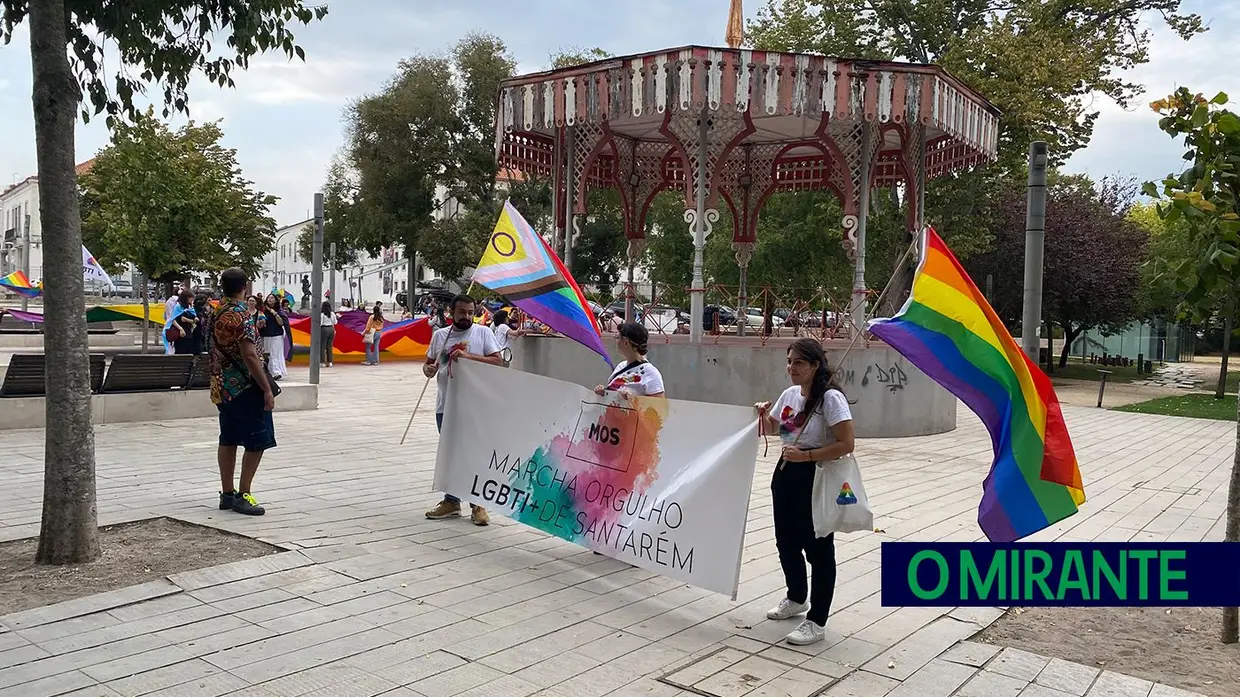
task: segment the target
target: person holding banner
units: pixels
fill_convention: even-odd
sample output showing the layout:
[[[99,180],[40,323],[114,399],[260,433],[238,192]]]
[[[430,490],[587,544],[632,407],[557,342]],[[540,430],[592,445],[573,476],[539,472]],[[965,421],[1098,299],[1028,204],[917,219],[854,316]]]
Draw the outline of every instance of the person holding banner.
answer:
[[[613,370],[606,385],[599,385],[594,388],[595,394],[602,396],[609,391],[615,391],[626,397],[636,396],[659,397],[666,396],[661,373],[647,358],[648,344],[648,331],[643,325],[635,322],[626,322],[620,326],[618,333],[617,347],[624,359]]]
[[[771,485],[776,545],[787,588],[786,597],[766,614],[771,620],[787,620],[806,613],[806,618],[785,638],[792,645],[808,645],[823,640],[836,580],[836,564],[833,534],[817,537],[814,530],[813,497],[815,469],[854,451],[854,429],[847,399],[837,385],[835,373],[830,367],[821,344],[814,338],[801,338],[792,344],[787,351],[787,371],[793,384],[774,403],[762,402],[755,404],[763,434],[779,434],[784,446],[774,472]],[[813,569],[812,584],[807,583],[806,560]]]
[[[432,336],[423,370],[426,378],[437,378],[436,419],[437,429],[442,431],[448,383],[454,362],[461,359],[472,360],[499,366],[504,363],[491,328],[474,323],[475,301],[469,295],[457,295],[451,302],[449,308],[452,320],[450,325],[436,330]],[[446,492],[443,501],[425,514],[428,519],[437,520],[459,517],[461,513],[461,502],[459,498]],[[471,504],[471,520],[475,525],[484,526],[489,525],[489,514],[483,507]]]

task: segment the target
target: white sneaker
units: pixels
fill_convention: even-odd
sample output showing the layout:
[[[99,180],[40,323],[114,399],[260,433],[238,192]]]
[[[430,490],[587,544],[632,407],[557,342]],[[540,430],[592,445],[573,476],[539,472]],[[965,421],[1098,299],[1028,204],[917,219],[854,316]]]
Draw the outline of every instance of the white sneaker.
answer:
[[[790,644],[800,646],[810,645],[823,640],[825,637],[825,627],[819,625],[807,619],[802,621],[798,627],[786,637],[786,641]]]
[[[776,607],[768,611],[766,615],[768,619],[775,620],[783,620],[790,619],[799,615],[806,613],[809,609],[807,604],[794,602],[784,597]]]

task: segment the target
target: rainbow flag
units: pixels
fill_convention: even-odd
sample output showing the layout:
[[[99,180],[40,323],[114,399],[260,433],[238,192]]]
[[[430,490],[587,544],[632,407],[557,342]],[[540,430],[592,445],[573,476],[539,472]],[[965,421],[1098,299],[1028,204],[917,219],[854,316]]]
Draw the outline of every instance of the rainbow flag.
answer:
[[[922,253],[908,300],[894,317],[871,320],[868,329],[967,405],[984,423],[993,439],[994,459],[984,483],[978,523],[991,542],[1010,542],[1023,538],[1075,514],[1085,498],[1079,467],[1055,391],[1048,377],[1021,350],[950,250],[931,228],[926,228],[921,245]]]
[[[504,297],[514,305],[552,329],[598,353],[611,365],[610,357],[603,345],[599,326],[576,282],[544,240],[534,231],[510,202],[506,203],[485,251],[472,276],[472,281]]]
[[[38,297],[42,292],[41,287],[33,286],[26,275],[23,270],[18,270],[8,275],[0,278],[0,286],[8,289],[18,294],[28,298]]]

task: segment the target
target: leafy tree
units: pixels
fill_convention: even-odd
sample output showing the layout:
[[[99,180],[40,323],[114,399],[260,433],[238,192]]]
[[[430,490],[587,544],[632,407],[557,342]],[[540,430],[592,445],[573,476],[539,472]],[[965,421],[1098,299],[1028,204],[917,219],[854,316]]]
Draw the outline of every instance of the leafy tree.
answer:
[[[628,244],[625,236],[619,194],[614,189],[592,191],[589,198],[589,215],[581,223],[581,229],[574,250],[571,273],[579,285],[592,285],[608,295],[620,280],[622,266],[628,268],[626,263]]]
[[[219,123],[189,123],[174,131],[148,111],[130,123],[117,121],[111,144],[98,153],[90,170],[80,178],[83,207],[82,231],[86,245],[116,269],[129,262],[147,279],[167,283],[195,272],[209,272],[237,265],[256,276],[262,256],[271,247],[276,223],[267,213],[277,198],[253,189],[236,160],[236,151],[221,146]],[[147,297],[143,294],[144,313],[149,313]]]
[[[231,87],[233,69],[244,69],[253,55],[275,50],[300,57],[304,55],[289,28],[295,24],[308,24],[327,15],[327,7],[309,7],[301,0],[266,0],[241,4],[233,0],[169,0],[157,3],[129,3],[119,12],[116,3],[99,0],[0,0],[0,40],[8,44],[17,25],[29,18],[33,90],[33,110],[40,191],[40,213],[44,228],[45,340],[48,368],[45,404],[50,423],[54,418],[59,428],[47,430],[43,514],[36,563],[84,563],[100,556],[96,521],[95,468],[83,278],[79,264],[82,235],[75,161],[75,122],[86,94],[88,107],[81,116],[106,112],[110,125],[121,115],[137,116],[133,95],[144,92],[144,82],[162,87],[165,113],[188,110],[187,84],[195,74]],[[103,55],[113,56],[112,70],[104,70]],[[214,54],[215,44],[226,46],[229,55]]]
[[[359,255],[349,236],[350,225],[349,216],[354,213],[353,205],[357,195],[357,186],[345,164],[337,155],[331,162],[324,190],[324,233],[323,252],[325,265],[333,265],[337,269],[356,265]],[[299,254],[304,259],[312,259],[314,227],[309,225],[297,238]],[[332,242],[336,244],[336,257],[332,259],[330,252]]]
[[[1141,309],[1140,294],[1147,232],[1127,217],[1137,187],[1125,181],[1108,177],[1095,185],[1082,176],[1052,176],[1047,197],[1043,307],[1047,321],[1062,328],[1064,342],[1058,364],[1065,367],[1073,341],[1085,330],[1096,328],[1106,332],[1119,330],[1138,317]],[[992,274],[996,282],[991,302],[1000,318],[1011,327],[1019,324],[1023,305],[1023,288],[1019,271],[1023,268],[1026,196],[1025,189],[1014,182],[1003,189],[998,206],[999,215],[994,251],[973,260],[971,272],[975,278]]]
[[[1186,146],[1186,168],[1179,174],[1168,175],[1160,184],[1147,183],[1143,190],[1160,201],[1158,211],[1163,220],[1173,224],[1182,220],[1188,229],[1194,255],[1180,264],[1178,277],[1182,280],[1185,310],[1199,315],[1212,305],[1213,295],[1221,290],[1233,298],[1240,281],[1240,160],[1240,115],[1227,108],[1228,96],[1222,92],[1209,101],[1184,87],[1168,97],[1153,102],[1150,107],[1160,115],[1159,128]],[[1240,542],[1240,426],[1238,422],[1236,451],[1229,487],[1225,541]],[[1240,609],[1225,607],[1221,637],[1223,643],[1236,643],[1240,638]],[[1229,314],[1235,313],[1232,303]]]
[[[662,293],[667,303],[682,306],[688,306],[688,290],[691,284],[694,251],[693,240],[684,221],[684,201],[682,196],[676,192],[664,190],[658,193],[652,202],[647,217],[646,245],[644,262],[651,282],[664,286]],[[720,233],[717,227],[708,243]],[[722,216],[721,223],[729,216]]]
[[[1101,93],[1126,106],[1141,93],[1140,85],[1116,77],[1123,71],[1148,62],[1149,33],[1141,23],[1148,13],[1156,13],[1185,40],[1205,30],[1199,15],[1179,13],[1181,0],[1095,0],[1086,3],[1057,0],[920,0],[916,2],[874,2],[870,0],[770,0],[747,29],[747,36],[758,49],[810,50],[833,55],[939,64],[993,101],[1002,112],[1000,149],[1003,164],[1015,172],[1023,168],[1029,141],[1043,139],[1051,143],[1051,154],[1059,163],[1088,143],[1098,113],[1089,110],[1093,93]]]
[[[1142,24],[1147,15],[1155,13],[1185,40],[1205,30],[1198,15],[1180,13],[1181,0],[1093,0],[1084,3],[1061,0],[929,0],[877,2],[870,0],[769,0],[747,28],[746,37],[756,48],[816,52],[830,55],[939,64],[990,99],[1001,111],[998,164],[928,182],[926,194],[926,218],[962,257],[990,248],[992,224],[1000,214],[994,205],[1005,176],[1022,177],[1031,140],[1048,140],[1053,164],[1061,163],[1089,142],[1098,113],[1091,110],[1093,96],[1100,93],[1127,107],[1140,93],[1140,85],[1116,77],[1148,60],[1149,33]],[[912,265],[899,268],[886,312],[894,311],[911,284]],[[895,245],[893,262],[902,255],[906,242]],[[871,254],[871,267],[878,267],[879,256]]]
[[[495,202],[494,114],[499,81],[511,75],[516,66],[501,39],[476,32],[465,37],[455,45],[452,58],[418,56],[401,62],[396,74],[380,92],[357,101],[347,112],[348,136],[343,170],[330,177],[328,189],[347,176],[357,178],[351,202],[340,196],[350,210],[339,214],[347,230],[341,235],[353,242],[353,247],[375,254],[383,247],[398,244],[412,260],[420,248],[425,263],[449,276],[458,265],[450,245],[459,234],[470,241],[482,233],[481,228],[463,233],[462,225],[482,224],[483,212],[490,212]],[[435,220],[446,188],[448,197],[469,210],[458,220]],[[409,265],[409,287],[415,286],[415,270]],[[485,227],[488,235],[494,221]]]
[[[498,216],[498,209],[494,205],[486,207],[479,204],[464,209],[462,213],[436,221],[432,234],[426,235],[422,243],[421,254],[426,263],[448,280],[467,286],[466,271],[473,268],[482,257]]]
[[[586,48],[575,46],[570,46],[552,54],[550,58],[550,68],[554,70],[568,68],[610,58],[612,54],[598,47]]]

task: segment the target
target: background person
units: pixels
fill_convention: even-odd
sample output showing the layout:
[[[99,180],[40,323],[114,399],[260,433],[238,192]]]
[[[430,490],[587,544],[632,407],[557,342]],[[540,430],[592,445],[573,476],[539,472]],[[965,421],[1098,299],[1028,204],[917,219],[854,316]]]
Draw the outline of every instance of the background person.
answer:
[[[615,391],[626,397],[637,396],[647,396],[652,397],[665,396],[665,390],[661,373],[647,358],[648,342],[648,331],[642,324],[627,322],[619,326],[617,342],[617,347],[624,359],[614,368],[605,385],[599,385],[594,388],[594,392],[601,396],[610,391]]]
[[[473,323],[475,302],[468,294],[454,297],[449,307],[453,321],[451,325],[436,330],[432,336],[423,370],[427,378],[437,377],[436,420],[438,430],[442,430],[448,381],[452,362],[463,359],[472,360],[502,366],[502,358],[491,329]],[[460,498],[446,492],[443,500],[434,508],[426,512],[426,518],[434,520],[459,517],[461,513]],[[471,520],[475,525],[484,526],[489,524],[489,515],[484,508],[471,504]]]
[[[786,620],[807,612],[806,617],[785,639],[792,645],[809,645],[822,640],[833,597],[836,578],[836,563],[833,533],[819,539],[814,532],[812,500],[813,481],[816,467],[831,466],[833,461],[854,450],[854,432],[851,414],[846,397],[839,388],[821,345],[815,338],[801,338],[790,345],[787,354],[787,371],[792,385],[783,392],[773,405],[769,402],[754,404],[764,433],[779,434],[784,446],[774,472],[771,485],[776,545],[787,588],[786,597],[766,614],[770,620]],[[812,568],[812,585],[807,583],[806,560]]]
[[[268,358],[268,363],[272,376],[278,380],[286,375],[284,337],[286,330],[284,315],[281,313],[279,300],[275,294],[268,294],[262,309],[264,320],[259,331],[262,341],[262,347]]]
[[[503,360],[503,364],[506,368],[511,364],[512,356],[512,338],[523,336],[526,332],[519,327],[519,322],[505,310],[499,310],[494,314],[492,329]]]
[[[332,367],[334,363],[334,341],[336,330],[337,319],[330,302],[325,300],[321,305],[321,326],[320,324],[322,355],[321,360],[328,367]]]
[[[363,365],[379,365],[380,340],[384,326],[384,319],[381,304],[377,303],[374,307],[371,315],[368,319],[363,334],[363,339],[365,347],[365,357]]]

